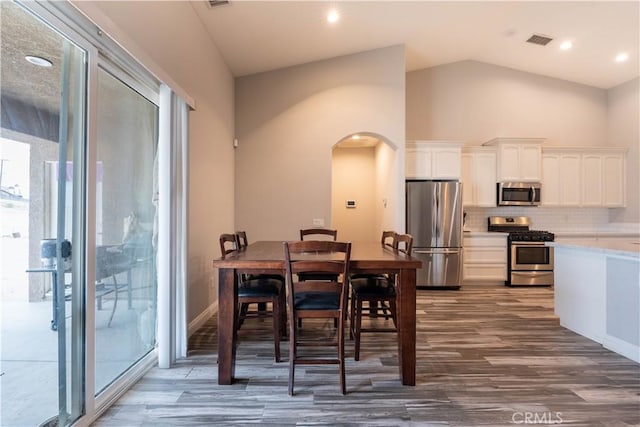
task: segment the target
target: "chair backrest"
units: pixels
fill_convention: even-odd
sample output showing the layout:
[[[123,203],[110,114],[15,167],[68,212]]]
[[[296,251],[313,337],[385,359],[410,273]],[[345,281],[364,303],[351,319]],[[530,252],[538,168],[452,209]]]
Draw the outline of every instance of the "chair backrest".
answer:
[[[219,239],[221,252],[223,258],[230,253],[235,251],[240,248],[238,238],[236,234],[227,233],[225,234],[221,234]]]
[[[393,248],[394,246],[395,239],[397,234],[395,231],[384,231],[382,232],[381,241],[382,245],[388,246]]]
[[[344,286],[345,279],[349,273],[349,265],[351,250],[351,242],[320,241],[308,240],[293,242],[284,242],[285,262],[286,266],[288,297],[293,305],[294,297],[296,292],[339,292],[341,296],[341,307],[345,307],[348,286]],[[294,282],[293,275],[300,273],[320,273],[330,275],[342,275],[342,281],[312,280]]]
[[[411,255],[413,239],[410,234],[396,234],[394,241],[394,248],[401,252]]]
[[[245,231],[236,231],[236,236],[238,237],[239,249],[242,249],[248,246],[248,241],[247,236]]]
[[[300,240],[306,240],[305,237],[310,236],[329,236],[333,241],[337,241],[337,230],[333,229],[319,228],[312,228],[308,229],[300,229]]]

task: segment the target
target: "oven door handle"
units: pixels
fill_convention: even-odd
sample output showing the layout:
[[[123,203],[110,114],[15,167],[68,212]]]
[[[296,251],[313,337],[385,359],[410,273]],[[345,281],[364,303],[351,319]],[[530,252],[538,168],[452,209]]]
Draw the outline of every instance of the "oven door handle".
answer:
[[[526,246],[524,245],[533,246],[546,246],[544,241],[511,241],[511,245]]]

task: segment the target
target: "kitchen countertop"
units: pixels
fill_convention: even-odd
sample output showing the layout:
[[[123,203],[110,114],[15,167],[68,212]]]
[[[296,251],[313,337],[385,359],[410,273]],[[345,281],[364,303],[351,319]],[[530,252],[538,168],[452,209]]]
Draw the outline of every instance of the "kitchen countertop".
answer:
[[[559,237],[563,238],[566,237],[570,238],[577,237],[593,237],[597,238],[604,237],[611,237],[622,238],[627,237],[631,238],[640,239],[640,232],[624,231],[587,231],[581,230],[579,231],[574,230],[570,231],[554,231],[555,238]]]
[[[465,236],[472,237],[503,237],[506,239],[509,233],[493,232],[484,231],[468,230],[464,230],[463,235],[463,237],[467,237]]]
[[[593,252],[600,252],[606,254],[632,257],[640,259],[640,241],[637,237],[633,238],[608,238],[605,237],[601,238],[562,239],[561,241],[547,242],[546,244],[553,247],[592,251]]]

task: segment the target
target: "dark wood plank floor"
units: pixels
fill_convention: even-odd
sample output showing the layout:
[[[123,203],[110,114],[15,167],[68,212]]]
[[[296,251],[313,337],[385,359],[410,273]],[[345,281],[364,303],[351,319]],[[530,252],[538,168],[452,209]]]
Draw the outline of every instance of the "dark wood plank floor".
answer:
[[[509,288],[497,285],[468,285],[457,291],[418,291],[417,312],[417,385],[413,388],[399,383],[395,334],[367,334],[363,336],[361,361],[353,361],[353,342],[347,341],[347,396],[339,393],[337,366],[303,366],[296,369],[296,396],[287,395],[288,362],[274,364],[270,321],[249,320],[240,332],[236,371],[237,383],[231,386],[217,386],[216,319],[212,319],[190,338],[190,356],[169,370],[153,369],[96,422],[97,426],[138,426],[243,425],[260,423],[279,426],[308,425],[339,425],[500,426],[560,424],[576,426],[619,426],[640,425],[640,365],[607,350],[598,344],[561,327],[553,312],[553,290],[548,288]],[[288,342],[282,342],[283,355],[287,354]]]

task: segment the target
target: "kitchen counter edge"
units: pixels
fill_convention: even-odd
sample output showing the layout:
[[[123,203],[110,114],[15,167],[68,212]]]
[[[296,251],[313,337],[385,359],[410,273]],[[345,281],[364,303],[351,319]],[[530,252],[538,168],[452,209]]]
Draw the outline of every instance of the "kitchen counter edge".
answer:
[[[591,239],[586,239],[582,238],[573,240],[569,239],[565,239],[561,241],[550,242],[546,242],[547,245],[557,248],[567,249],[582,250],[594,252],[599,252],[608,255],[630,257],[640,259],[640,243],[637,238],[608,240],[595,238]]]

